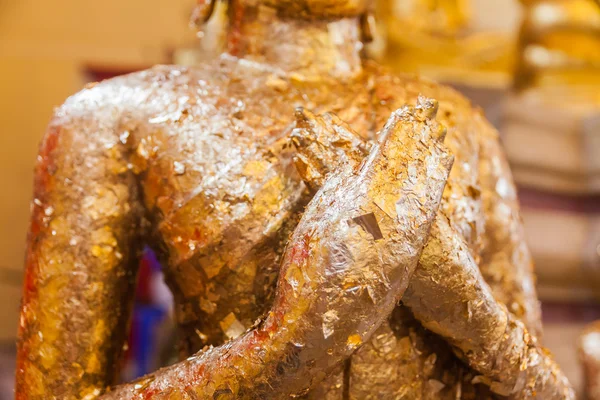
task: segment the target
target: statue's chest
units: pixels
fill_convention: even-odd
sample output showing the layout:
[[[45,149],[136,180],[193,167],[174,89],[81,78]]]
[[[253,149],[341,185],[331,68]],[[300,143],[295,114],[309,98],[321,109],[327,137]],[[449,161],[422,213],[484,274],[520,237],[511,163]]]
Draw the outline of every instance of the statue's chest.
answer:
[[[147,185],[156,185],[147,190],[147,200],[156,200],[157,194],[151,193],[155,189],[165,194],[166,190],[187,195],[203,188],[205,193],[219,191],[235,194],[244,186],[251,185],[254,178],[286,164],[291,154],[286,149],[285,142],[293,129],[296,109],[301,106],[317,113],[328,111],[335,112],[361,134],[368,137],[372,136],[373,116],[370,93],[360,84],[299,84],[269,74],[247,79],[233,78],[212,83],[198,79],[156,94],[164,104],[159,109],[146,117],[136,129],[135,142],[132,152],[133,163],[139,173],[144,176]]]
[[[140,175],[146,208],[153,211],[157,229],[165,243],[183,259],[226,238],[238,237],[242,228],[247,243],[252,243],[272,229],[277,229],[301,200],[304,189],[292,162],[294,153],[287,139],[294,125],[296,107],[304,107],[318,113],[333,111],[367,137],[372,135],[373,117],[370,92],[361,84],[314,84],[293,82],[267,74],[244,79],[232,78],[210,82],[199,79],[190,80],[184,85],[175,85],[168,91],[162,91],[156,96],[165,104],[136,126],[131,158],[135,171]]]

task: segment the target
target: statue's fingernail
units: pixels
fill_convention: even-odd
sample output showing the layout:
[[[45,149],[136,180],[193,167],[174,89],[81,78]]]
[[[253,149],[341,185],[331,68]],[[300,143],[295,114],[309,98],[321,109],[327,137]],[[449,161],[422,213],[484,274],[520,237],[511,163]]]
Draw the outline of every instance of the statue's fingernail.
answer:
[[[415,108],[417,116],[423,119],[432,119],[436,117],[439,105],[438,101],[434,99],[428,98],[424,96],[420,95],[418,98],[417,103]]]

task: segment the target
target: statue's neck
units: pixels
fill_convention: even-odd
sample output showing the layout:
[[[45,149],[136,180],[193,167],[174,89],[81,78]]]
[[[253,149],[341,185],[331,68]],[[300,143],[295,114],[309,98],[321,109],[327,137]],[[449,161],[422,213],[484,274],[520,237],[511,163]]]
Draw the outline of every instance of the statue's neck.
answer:
[[[300,79],[313,80],[328,75],[339,78],[355,76],[361,72],[361,54],[362,46],[359,18],[351,18],[334,21],[312,21],[285,19],[278,17],[272,10],[265,7],[252,8],[239,6],[231,10],[228,38],[228,51],[231,55],[270,65]]]

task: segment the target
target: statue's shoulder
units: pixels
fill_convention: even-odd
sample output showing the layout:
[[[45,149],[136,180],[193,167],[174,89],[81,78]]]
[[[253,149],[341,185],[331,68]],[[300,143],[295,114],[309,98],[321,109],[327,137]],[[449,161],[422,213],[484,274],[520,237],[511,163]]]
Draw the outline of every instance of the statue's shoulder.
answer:
[[[186,98],[205,99],[219,95],[230,79],[232,67],[230,63],[221,63],[217,60],[192,67],[169,65],[157,65],[151,68],[101,81],[87,84],[83,89],[69,97],[62,105],[55,110],[55,120],[69,119],[76,117],[101,117],[103,111],[112,114],[122,111],[129,111],[137,113],[150,113],[159,112]]]
[[[473,108],[469,100],[462,94],[455,89],[447,85],[438,83],[433,80],[427,78],[419,75],[408,73],[397,73],[389,70],[374,63],[369,63],[369,69],[370,75],[374,76],[374,81],[375,95],[385,99],[393,99],[397,102],[401,102],[414,104],[415,100],[420,96],[430,97],[439,101],[450,102],[458,106],[465,107],[471,109]]]
[[[448,85],[438,83],[430,79],[412,74],[392,73],[383,68],[377,67],[371,69],[372,92],[374,97],[374,104],[376,104],[377,126],[382,126],[389,114],[397,109],[409,104],[414,104],[421,95],[438,101],[439,107],[437,118],[440,122],[450,129],[450,140],[477,140],[478,135],[484,133],[488,135],[497,135],[496,131],[487,120],[479,107],[473,105],[470,100],[461,93]]]

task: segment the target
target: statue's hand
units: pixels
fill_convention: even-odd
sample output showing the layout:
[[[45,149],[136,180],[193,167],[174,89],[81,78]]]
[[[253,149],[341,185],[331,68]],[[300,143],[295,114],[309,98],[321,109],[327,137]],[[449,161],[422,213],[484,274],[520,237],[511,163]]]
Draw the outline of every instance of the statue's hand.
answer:
[[[529,398],[535,395],[549,399],[570,399],[575,397],[568,381],[547,352],[538,345],[535,338],[516,317],[509,313],[504,305],[495,300],[463,238],[450,224],[440,208],[421,258],[403,298],[403,305],[408,307],[426,328],[440,335],[452,345],[461,359],[473,368],[480,377],[480,381],[488,385],[494,393],[515,398]],[[292,135],[292,141],[297,150],[296,164],[302,177],[311,189],[318,191],[330,175],[344,170],[353,171],[359,168],[368,145],[361,137],[335,115],[329,114],[318,116],[307,111],[297,110],[297,126]]]
[[[453,159],[442,144],[443,132],[435,121],[435,102],[423,100],[417,107],[405,107],[394,113],[367,157],[358,169],[343,168],[330,174],[306,210],[289,243],[283,260],[275,304],[265,320],[254,329],[228,344],[206,351],[136,382],[116,388],[104,397],[118,399],[189,394],[194,398],[280,398],[303,393],[325,378],[337,365],[355,351],[387,317],[404,293],[427,238],[432,221],[437,211]]]

